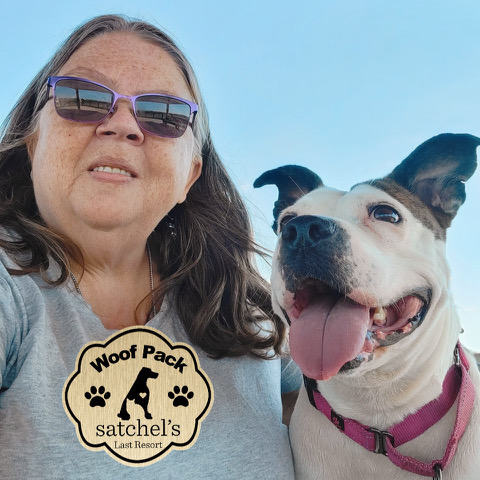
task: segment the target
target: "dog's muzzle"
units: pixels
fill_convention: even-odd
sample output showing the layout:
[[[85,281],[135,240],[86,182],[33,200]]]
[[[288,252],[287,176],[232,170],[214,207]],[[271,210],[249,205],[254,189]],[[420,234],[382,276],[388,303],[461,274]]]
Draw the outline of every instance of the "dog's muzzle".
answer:
[[[355,268],[349,234],[341,225],[329,218],[306,215],[293,218],[283,226],[277,266],[285,285],[284,305],[280,305],[290,326],[290,345],[292,357],[308,377],[326,381],[337,373],[358,368],[363,362],[372,360],[375,348],[393,344],[413,332],[421,323],[428,308],[430,294],[422,290],[407,292],[389,305],[368,305],[363,291],[356,281]]]

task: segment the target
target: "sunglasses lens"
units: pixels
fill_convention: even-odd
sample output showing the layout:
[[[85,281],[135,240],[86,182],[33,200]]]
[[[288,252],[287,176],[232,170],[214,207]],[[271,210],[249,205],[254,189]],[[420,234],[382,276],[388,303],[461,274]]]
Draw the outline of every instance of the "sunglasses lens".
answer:
[[[116,97],[114,92],[103,86],[86,80],[71,78],[61,78],[56,80],[54,88],[54,98],[56,111],[62,117],[69,120],[80,122],[101,122],[109,115]],[[185,132],[189,124],[192,111],[190,105],[183,100],[157,94],[148,94],[135,97],[129,97],[117,94],[121,98],[135,99],[135,114],[139,126],[146,131],[158,136],[172,138],[178,138]]]
[[[58,114],[65,119],[81,122],[98,122],[103,120],[108,114],[113,102],[113,93],[101,86],[80,80],[70,79],[59,79],[55,85],[54,93],[55,101],[55,107]]]
[[[142,95],[136,99],[135,107],[137,120],[140,126],[146,131],[159,136],[170,138],[178,138],[185,132],[189,124],[191,112],[190,106],[180,100],[159,95]]]

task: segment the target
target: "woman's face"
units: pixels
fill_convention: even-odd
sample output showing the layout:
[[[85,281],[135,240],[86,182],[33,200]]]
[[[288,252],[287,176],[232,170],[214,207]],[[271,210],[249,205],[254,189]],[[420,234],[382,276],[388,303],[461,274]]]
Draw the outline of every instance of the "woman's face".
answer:
[[[88,227],[102,231],[140,232],[148,236],[160,220],[178,203],[183,202],[189,189],[201,173],[201,159],[195,153],[193,132],[190,126],[180,138],[163,138],[144,132],[138,125],[133,115],[131,103],[125,99],[119,99],[115,113],[99,124],[78,123],[63,119],[56,113],[53,101],[48,101],[40,114],[36,131],[28,145],[32,166],[32,175],[36,200],[41,215],[47,225],[75,240],[78,228]],[[59,76],[72,76],[85,78],[103,84],[124,95],[134,95],[142,93],[166,93],[193,101],[182,74],[173,60],[162,48],[132,33],[110,33],[90,40],[76,51],[58,73]],[[120,168],[131,175],[93,171],[95,167]]]

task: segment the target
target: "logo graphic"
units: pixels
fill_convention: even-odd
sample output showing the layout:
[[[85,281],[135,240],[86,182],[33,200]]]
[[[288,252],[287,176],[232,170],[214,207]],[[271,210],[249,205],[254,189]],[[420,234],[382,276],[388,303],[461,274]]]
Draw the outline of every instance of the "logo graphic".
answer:
[[[197,355],[189,345],[182,343],[173,343],[162,333],[149,327],[130,327],[112,336],[103,343],[88,343],[78,355],[76,369],[66,382],[63,393],[63,400],[65,411],[75,426],[79,440],[84,447],[93,451],[104,450],[117,461],[130,466],[145,466],[160,460],[173,449],[183,450],[192,446],[198,437],[201,423],[208,414],[213,403],[213,390],[210,380],[200,367]]]

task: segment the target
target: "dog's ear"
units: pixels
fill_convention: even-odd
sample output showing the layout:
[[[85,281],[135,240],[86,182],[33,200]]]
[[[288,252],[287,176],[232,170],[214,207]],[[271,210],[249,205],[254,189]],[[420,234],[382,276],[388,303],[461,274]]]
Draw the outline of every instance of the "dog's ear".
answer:
[[[278,224],[277,223],[280,213],[286,208],[294,203],[300,198],[309,192],[324,185],[322,180],[313,172],[307,168],[295,165],[286,165],[266,172],[256,179],[254,183],[254,188],[258,188],[267,185],[277,185],[279,192],[279,196],[277,200],[274,204],[273,215],[274,213],[274,222],[272,227],[276,234]]]
[[[473,174],[477,165],[476,149],[480,144],[480,138],[466,134],[442,134],[428,140],[415,149],[410,155],[387,176],[416,195],[431,209],[442,228],[448,229],[459,208],[464,202],[466,197],[465,188],[465,183]]]

